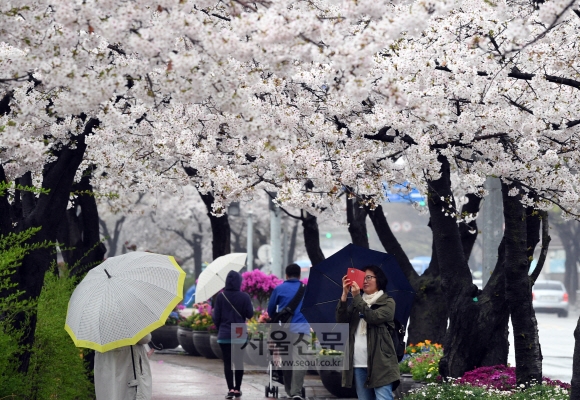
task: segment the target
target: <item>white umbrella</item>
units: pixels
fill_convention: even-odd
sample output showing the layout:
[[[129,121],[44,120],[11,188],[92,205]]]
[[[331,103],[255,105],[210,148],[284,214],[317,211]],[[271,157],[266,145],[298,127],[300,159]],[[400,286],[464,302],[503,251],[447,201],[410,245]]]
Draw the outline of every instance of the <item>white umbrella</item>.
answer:
[[[228,273],[233,270],[235,271],[239,271],[244,267],[246,258],[246,253],[231,253],[217,258],[205,268],[200,275],[197,282],[195,297],[195,302],[197,303],[205,301],[225,287],[225,281]]]
[[[183,288],[185,273],[172,256],[143,252],[133,252],[123,255],[109,258],[91,270],[76,288],[69,301],[65,329],[70,335],[77,347],[87,347],[103,352],[123,346],[133,345],[147,334],[157,328],[163,326],[168,316],[174,308],[183,298]]]

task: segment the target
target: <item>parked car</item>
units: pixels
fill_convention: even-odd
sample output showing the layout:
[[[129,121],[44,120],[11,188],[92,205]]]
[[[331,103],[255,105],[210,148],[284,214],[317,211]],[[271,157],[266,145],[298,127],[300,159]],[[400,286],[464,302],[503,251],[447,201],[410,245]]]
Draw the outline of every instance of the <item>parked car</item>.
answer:
[[[568,294],[563,284],[560,281],[547,280],[543,281],[536,281],[532,289],[533,307],[536,312],[553,312],[557,313],[559,317],[568,317],[569,306],[568,299]]]

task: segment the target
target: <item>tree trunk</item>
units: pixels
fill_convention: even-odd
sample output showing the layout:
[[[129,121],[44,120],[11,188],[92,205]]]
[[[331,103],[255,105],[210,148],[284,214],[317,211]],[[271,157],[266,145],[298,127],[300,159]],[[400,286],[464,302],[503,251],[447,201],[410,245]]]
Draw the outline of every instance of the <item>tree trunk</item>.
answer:
[[[361,207],[358,202],[356,197],[350,198],[346,195],[346,205],[348,228],[351,238],[353,244],[363,247],[369,248],[369,243],[366,222],[367,213],[364,207]]]
[[[574,332],[575,344],[573,356],[573,368],[571,384],[571,391],[570,400],[580,400],[580,318],[579,318]]]
[[[580,249],[579,245],[580,237],[580,231],[578,221],[564,221],[553,224],[554,227],[558,233],[564,248],[566,260],[565,265],[564,284],[569,295],[569,300],[570,304],[575,304],[577,300],[576,297],[576,292],[578,289],[578,269],[577,264],[580,257]]]
[[[288,248],[288,262],[293,264],[294,260],[294,256],[296,247],[297,237],[298,225],[298,221],[295,221],[291,231],[289,243]]]
[[[40,231],[32,238],[30,242],[56,241],[58,226],[64,218],[71,190],[76,172],[83,158],[86,149],[85,138],[98,124],[97,120],[91,119],[86,122],[83,134],[76,136],[76,141],[73,148],[66,147],[55,153],[56,161],[46,165],[44,170],[42,188],[48,190],[48,194],[40,194],[32,210],[24,211],[27,207],[25,203],[21,221],[15,229],[24,230],[33,227],[41,227]],[[17,285],[17,289],[24,291],[21,300],[32,300],[37,299],[41,292],[44,281],[44,276],[52,262],[57,262],[53,249],[38,249],[24,257],[22,264],[16,271],[12,278]],[[19,344],[21,348],[25,349],[19,358],[19,371],[24,373],[28,371],[31,354],[29,350],[34,342],[34,336],[37,320],[36,312],[26,315],[22,313],[16,316],[14,327],[18,329],[22,329],[24,333]],[[0,201],[0,208],[6,207],[7,202]],[[2,209],[0,215],[5,215],[7,211]],[[2,170],[0,176],[5,176]]]
[[[535,314],[532,306],[531,283],[528,275],[529,265],[528,245],[526,237],[530,236],[527,231],[527,223],[536,225],[534,221],[526,216],[526,211],[520,201],[522,195],[509,196],[507,192],[515,186],[502,184],[505,227],[506,298],[510,311],[514,335],[514,346],[516,362],[516,376],[517,384],[530,384],[535,380],[536,384],[542,381],[542,357]]]
[[[199,193],[208,211],[207,215],[209,216],[212,232],[212,256],[214,260],[221,256],[231,253],[231,233],[227,213],[220,217],[217,217],[211,214],[214,197],[210,192],[206,194]]]
[[[306,250],[309,258],[313,267],[325,259],[325,257],[320,247],[320,241],[319,230],[317,222],[317,217],[305,211],[301,211],[302,215],[302,220],[303,232],[305,243]]]
[[[477,238],[478,234],[477,220],[473,220],[468,223],[460,223],[459,229],[465,259],[468,263],[475,242]],[[481,202],[482,198],[473,194],[467,194],[468,202],[462,206],[462,216],[465,213],[474,214],[479,212]]]
[[[62,222],[59,230],[58,241],[65,244],[65,248],[62,252],[63,258],[69,269],[71,276],[77,275],[81,275],[87,272],[93,267],[103,261],[106,250],[105,246],[100,239],[98,210],[90,181],[91,174],[86,174],[82,177],[81,181],[73,186],[73,190],[78,193],[72,208],[66,211],[66,217]]]
[[[480,366],[507,363],[507,331],[508,315],[505,305],[503,286],[503,257],[498,257],[498,264],[490,280],[482,293],[473,284],[462,243],[462,239],[455,219],[452,215],[455,211],[455,203],[451,189],[449,161],[444,157],[439,155],[438,160],[441,164],[441,178],[428,182],[428,202],[434,241],[441,278],[441,287],[445,295],[449,316],[449,326],[444,341],[444,355],[439,364],[440,374],[444,377],[460,377],[467,371]]]
[[[116,256],[118,251],[118,242],[119,244],[121,230],[127,216],[120,216],[122,217],[115,221],[115,226],[112,234],[110,233],[106,224],[103,220],[99,219],[99,225],[103,231],[103,235],[106,241],[108,248],[108,257]]]

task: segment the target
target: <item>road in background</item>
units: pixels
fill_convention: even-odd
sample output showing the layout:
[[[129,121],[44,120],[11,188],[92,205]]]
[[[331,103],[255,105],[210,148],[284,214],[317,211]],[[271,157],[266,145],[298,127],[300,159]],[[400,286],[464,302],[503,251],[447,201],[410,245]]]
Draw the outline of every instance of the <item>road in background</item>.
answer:
[[[579,314],[571,308],[569,317],[565,318],[558,318],[557,314],[540,313],[536,313],[541,347],[543,358],[543,376],[559,380],[570,383],[572,375],[572,366],[574,346],[575,345],[574,334]],[[513,348],[513,330],[510,320],[510,352],[508,358],[510,365],[515,366],[515,356]]]

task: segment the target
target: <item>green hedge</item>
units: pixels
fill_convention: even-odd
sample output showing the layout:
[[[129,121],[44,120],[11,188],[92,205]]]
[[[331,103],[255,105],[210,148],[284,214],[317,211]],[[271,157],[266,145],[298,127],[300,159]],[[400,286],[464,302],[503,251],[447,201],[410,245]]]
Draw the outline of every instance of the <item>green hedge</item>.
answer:
[[[31,367],[35,370],[32,391],[36,399],[94,399],[94,387],[89,378],[83,356],[83,349],[77,348],[68,334],[64,329],[69,298],[76,286],[75,280],[71,278],[60,278],[50,272],[46,274],[44,287],[38,302],[38,319],[33,356]]]
[[[94,399],[94,387],[91,382],[82,354],[82,350],[76,347],[64,328],[68,302],[77,282],[71,278],[60,278],[51,271],[46,274],[42,292],[37,302],[25,302],[18,299],[18,291],[7,296],[7,290],[16,290],[9,278],[20,265],[24,256],[37,248],[55,246],[49,243],[27,245],[26,243],[39,229],[31,229],[24,232],[0,237],[0,314],[4,318],[0,318],[0,399],[52,399],[77,400]],[[26,375],[17,372],[18,358],[23,349],[17,344],[22,333],[12,328],[12,317],[19,312],[30,313],[37,310],[37,325],[29,370]]]

